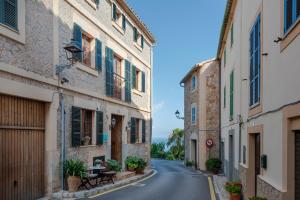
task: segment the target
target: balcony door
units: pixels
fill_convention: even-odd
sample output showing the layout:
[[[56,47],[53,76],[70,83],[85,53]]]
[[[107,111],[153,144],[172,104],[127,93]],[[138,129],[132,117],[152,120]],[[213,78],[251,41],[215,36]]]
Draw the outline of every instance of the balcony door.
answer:
[[[122,99],[122,84],[123,80],[122,75],[122,64],[121,66],[122,61],[119,57],[115,55],[114,58],[114,83],[113,96],[118,99]]]

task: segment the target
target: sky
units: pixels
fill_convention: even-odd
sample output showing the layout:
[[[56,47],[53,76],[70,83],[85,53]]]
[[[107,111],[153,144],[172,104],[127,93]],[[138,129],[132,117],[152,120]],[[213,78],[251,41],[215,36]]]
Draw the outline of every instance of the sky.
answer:
[[[183,121],[176,118],[174,113],[178,109],[183,117],[184,107],[184,90],[179,84],[181,80],[186,74],[195,64],[205,60],[216,57],[219,36],[225,10],[226,0],[127,0],[127,2],[134,10],[154,35],[157,41],[154,51],[153,80],[154,94],[153,101],[153,138],[167,138],[174,128],[183,128]]]

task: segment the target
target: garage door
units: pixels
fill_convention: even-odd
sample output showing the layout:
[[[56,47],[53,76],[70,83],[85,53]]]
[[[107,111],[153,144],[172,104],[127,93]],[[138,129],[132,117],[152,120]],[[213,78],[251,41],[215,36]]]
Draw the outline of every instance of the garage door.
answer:
[[[44,146],[45,108],[43,103],[36,101],[4,95],[0,94],[0,181],[0,199],[11,200],[29,200],[39,198],[43,196],[44,184]]]
[[[300,199],[300,131],[296,131],[298,132],[295,132],[295,198],[296,200]]]

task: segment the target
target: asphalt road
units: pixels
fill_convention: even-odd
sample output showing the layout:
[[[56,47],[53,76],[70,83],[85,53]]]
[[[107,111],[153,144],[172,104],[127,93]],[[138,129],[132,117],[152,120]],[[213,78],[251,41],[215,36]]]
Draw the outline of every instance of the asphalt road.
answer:
[[[136,184],[132,184],[125,188],[93,198],[93,199],[98,200],[210,200],[210,193],[208,184],[208,180],[206,176],[194,171],[190,169],[185,168],[181,162],[175,161],[170,161],[152,160],[152,167],[157,171],[156,175],[144,181],[140,182]]]

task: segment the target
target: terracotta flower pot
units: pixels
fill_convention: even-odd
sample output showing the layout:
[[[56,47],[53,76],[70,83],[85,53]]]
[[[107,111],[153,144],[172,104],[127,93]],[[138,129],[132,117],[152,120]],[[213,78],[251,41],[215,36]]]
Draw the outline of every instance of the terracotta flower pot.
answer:
[[[136,174],[144,174],[144,169],[141,169],[137,168],[136,170]]]
[[[80,177],[76,176],[69,176],[67,180],[68,184],[68,191],[70,192],[74,192],[78,191],[78,187],[80,186]]]
[[[234,196],[231,192],[230,194],[230,200],[240,200],[241,198],[241,194],[235,195]]]

